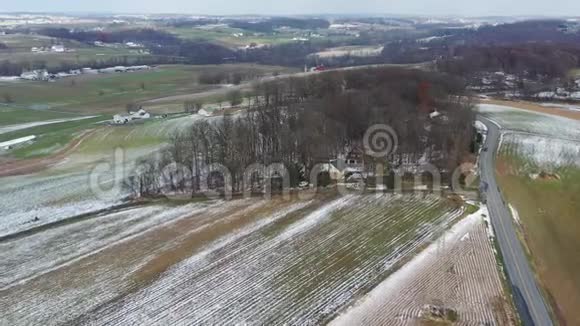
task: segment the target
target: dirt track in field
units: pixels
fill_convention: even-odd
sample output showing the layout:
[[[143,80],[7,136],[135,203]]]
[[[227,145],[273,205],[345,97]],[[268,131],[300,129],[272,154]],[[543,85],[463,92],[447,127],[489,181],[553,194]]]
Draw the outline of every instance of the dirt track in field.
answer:
[[[71,141],[68,145],[57,153],[47,157],[18,160],[0,162],[0,177],[21,175],[39,172],[65,159],[87,138],[97,130],[95,128],[84,132]]]

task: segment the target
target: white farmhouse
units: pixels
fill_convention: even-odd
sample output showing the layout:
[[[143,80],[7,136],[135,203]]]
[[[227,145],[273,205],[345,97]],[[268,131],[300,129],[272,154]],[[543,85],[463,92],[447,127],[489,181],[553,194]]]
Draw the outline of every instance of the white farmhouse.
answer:
[[[211,116],[211,113],[206,110],[202,108],[203,109],[201,109],[196,113],[202,116],[207,117]]]
[[[129,115],[125,115],[119,114],[113,116],[113,122],[116,124],[126,124],[132,121],[137,120],[143,120],[151,118],[151,115],[143,109],[140,109],[136,112],[129,112]]]
[[[51,52],[61,53],[65,52],[65,48],[64,45],[53,45],[51,48]]]
[[[132,117],[119,114],[113,116],[113,122],[116,124],[125,124],[129,123],[132,119]]]
[[[144,46],[138,43],[132,42],[126,42],[125,45],[130,48],[139,48]]]
[[[148,119],[151,117],[150,113],[146,112],[144,109],[140,109],[136,112],[130,112],[130,114],[133,118],[134,119]]]
[[[434,119],[442,115],[441,114],[439,111],[435,110],[429,114],[429,117],[432,119]]]

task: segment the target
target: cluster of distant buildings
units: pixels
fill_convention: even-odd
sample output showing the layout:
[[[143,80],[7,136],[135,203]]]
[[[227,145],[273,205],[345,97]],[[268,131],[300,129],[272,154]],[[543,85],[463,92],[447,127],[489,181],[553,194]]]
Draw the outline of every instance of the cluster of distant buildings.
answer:
[[[32,53],[57,53],[74,52],[74,50],[66,48],[64,45],[53,45],[49,47],[32,47],[31,50]]]
[[[148,70],[152,68],[147,65],[140,65],[138,66],[118,66],[99,69],[86,68],[70,70],[69,72],[50,73],[45,69],[41,69],[23,72],[18,79],[40,81],[53,81],[57,79],[75,76],[85,74],[114,73],[118,73],[139,71]]]

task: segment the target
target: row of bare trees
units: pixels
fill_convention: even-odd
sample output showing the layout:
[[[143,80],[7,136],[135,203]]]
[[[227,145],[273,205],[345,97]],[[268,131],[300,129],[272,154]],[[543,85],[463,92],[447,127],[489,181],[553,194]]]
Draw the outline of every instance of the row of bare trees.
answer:
[[[418,71],[388,68],[376,68],[341,72],[329,72],[305,78],[283,79],[256,85],[243,114],[203,120],[175,134],[163,154],[144,160],[141,170],[128,183],[137,196],[156,195],[164,190],[188,192],[193,195],[208,188],[228,186],[234,192],[246,191],[250,187],[262,187],[265,177],[288,178],[290,186],[296,186],[302,181],[309,180],[310,173],[316,164],[331,161],[361,142],[368,128],[376,124],[387,124],[396,131],[398,138],[398,152],[380,159],[381,163],[393,168],[401,165],[402,156],[431,159],[431,163],[443,169],[452,169],[462,162],[469,151],[472,135],[473,115],[468,97],[463,96],[464,86],[447,76]],[[267,166],[283,166],[283,170],[269,171]],[[429,114],[436,111],[440,114],[436,120]],[[378,161],[367,157],[370,166]]]

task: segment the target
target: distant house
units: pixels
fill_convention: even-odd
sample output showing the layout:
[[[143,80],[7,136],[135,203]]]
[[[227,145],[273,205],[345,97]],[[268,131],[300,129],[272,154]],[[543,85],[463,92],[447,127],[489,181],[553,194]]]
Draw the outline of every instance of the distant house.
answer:
[[[344,154],[339,155],[336,159],[330,162],[334,169],[329,169],[328,173],[332,172],[331,177],[335,176],[340,179],[344,177],[347,181],[352,175],[363,175],[365,166],[364,163],[364,152],[362,144],[356,144],[346,149]]]
[[[66,51],[66,50],[64,46],[65,45],[53,45],[51,48],[51,52],[62,53]]]
[[[436,121],[442,123],[446,123],[449,121],[449,117],[443,112],[441,112],[436,109],[434,111],[429,114],[429,118],[434,121]]]
[[[140,109],[136,112],[131,112],[127,115],[118,114],[113,116],[113,122],[116,124],[126,124],[132,121],[137,120],[143,120],[151,118],[151,115],[143,109]]]
[[[35,70],[24,72],[19,76],[23,79],[28,80],[40,80],[45,81],[50,79],[50,75],[45,68],[40,70]]]
[[[429,114],[429,117],[432,119],[436,118],[442,115],[441,114],[439,111],[435,110]]]
[[[343,177],[343,173],[334,165],[329,163],[326,163],[321,165],[321,167],[320,171],[322,172],[326,172],[328,173],[331,180],[339,180]]]
[[[138,43],[132,42],[126,42],[125,45],[130,48],[138,48],[143,47],[143,45]]]
[[[113,116],[113,122],[116,124],[126,124],[128,123],[133,119],[129,116],[119,114]]]
[[[364,150],[362,144],[356,144],[352,146],[352,147],[345,157],[345,162],[346,170],[352,172],[364,172]]]
[[[130,114],[133,118],[134,119],[148,119],[151,117],[150,113],[146,112],[144,109],[140,109],[136,112],[130,112]]]
[[[315,67],[313,67],[309,70],[312,72],[321,72],[327,70],[325,66],[323,65],[319,65]]]
[[[203,109],[201,109],[196,113],[198,114],[205,117],[210,117],[211,115],[211,113],[206,110],[202,108]]]

